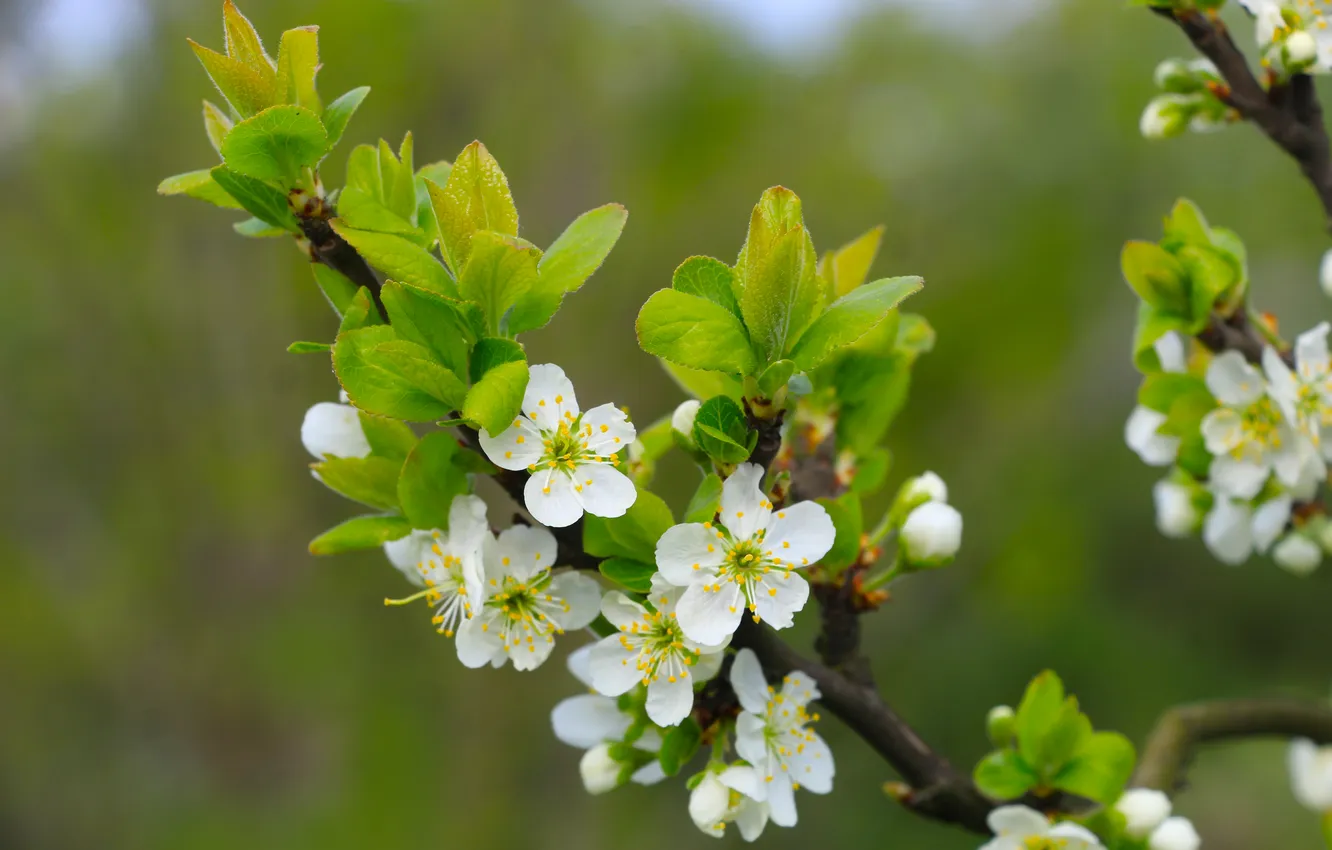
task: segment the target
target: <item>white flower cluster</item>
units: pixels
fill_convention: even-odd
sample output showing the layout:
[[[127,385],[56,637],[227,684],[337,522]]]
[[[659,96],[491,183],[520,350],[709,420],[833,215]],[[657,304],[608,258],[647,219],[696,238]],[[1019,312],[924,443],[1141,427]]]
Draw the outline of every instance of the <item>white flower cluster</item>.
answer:
[[[1224,564],[1241,564],[1254,553],[1270,553],[1279,565],[1299,575],[1314,571],[1322,560],[1326,522],[1322,519],[1297,523],[1301,526],[1290,531],[1296,504],[1310,501],[1328,477],[1327,460],[1332,457],[1332,365],[1327,340],[1330,326],[1326,322],[1299,337],[1294,347],[1294,369],[1271,346],[1264,350],[1261,370],[1246,362],[1238,352],[1226,351],[1212,357],[1202,378],[1216,406],[1201,418],[1198,435],[1210,458],[1205,485],[1180,469],[1154,487],[1158,528],[1169,537],[1186,537],[1200,530],[1207,548]],[[1150,466],[1176,465],[1185,436],[1169,429],[1167,414],[1140,405],[1131,415],[1124,430],[1127,444]],[[1163,373],[1189,374],[1188,342],[1172,332],[1154,344]]]
[[[1168,796],[1157,790],[1141,788],[1127,790],[1114,807],[1126,818],[1125,834],[1130,838],[1147,842],[1148,850],[1198,850],[1201,845],[1201,839],[1191,822],[1187,818],[1172,815],[1172,805]]]
[[[1332,819],[1332,746],[1320,747],[1310,740],[1299,739],[1291,743],[1289,754],[1289,769],[1294,795],[1300,804],[1314,812]]]
[[[979,850],[1027,850],[1031,848],[1060,848],[1064,850],[1105,850],[1101,840],[1085,827],[1071,822],[1053,823],[1043,814],[1025,806],[1013,805],[998,808],[989,815],[988,824],[996,837]],[[1148,850],[1200,850],[1201,839],[1190,821],[1185,818],[1171,815],[1172,806],[1168,796],[1158,791],[1143,789],[1134,789],[1125,793],[1115,807],[1126,819],[1124,834],[1136,847],[1145,845]]]
[[[1255,18],[1255,37],[1263,56],[1263,66],[1283,74],[1304,73],[1322,74],[1332,72],[1332,37],[1327,20],[1332,7],[1327,0],[1240,0],[1241,5]]]
[[[1223,128],[1231,118],[1231,111],[1210,92],[1209,86],[1220,83],[1221,79],[1215,66],[1209,60],[1200,58],[1189,61],[1173,59],[1158,64],[1154,77],[1157,87],[1162,91],[1150,101],[1141,116],[1139,130],[1146,139],[1162,139],[1178,136],[1188,131],[1200,133],[1212,132]]]

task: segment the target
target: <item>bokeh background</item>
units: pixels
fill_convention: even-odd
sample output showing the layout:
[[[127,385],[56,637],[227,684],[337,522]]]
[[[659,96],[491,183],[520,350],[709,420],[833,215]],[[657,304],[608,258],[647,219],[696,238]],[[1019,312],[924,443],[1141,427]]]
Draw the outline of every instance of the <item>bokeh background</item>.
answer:
[[[1247,239],[1259,301],[1297,331],[1329,314],[1314,273],[1326,241],[1317,205],[1292,166],[1250,128],[1152,145],[1136,134],[1156,60],[1188,51],[1174,28],[1120,2],[736,0],[255,0],[243,6],[270,41],[291,25],[320,24],[327,98],[361,83],[375,87],[347,135],[353,143],[417,132],[418,162],[450,157],[475,137],[491,146],[514,185],[527,238],[545,245],[578,213],[614,199],[632,210],[626,235],[603,269],[528,346],[533,360],[563,363],[588,402],[627,402],[642,423],[669,411],[682,397],[633,337],[636,309],[689,254],[734,256],[759,191],[780,182],[801,193],[816,243],[830,248],[881,222],[888,226],[878,274],[924,274],[929,286],[910,304],[938,328],[938,349],[919,363],[911,405],[893,428],[894,480],[930,468],[944,476],[967,521],[965,553],[949,571],[908,580],[866,633],[884,692],[932,743],[968,767],[986,750],[982,717],[1044,667],[1059,669],[1098,725],[1141,739],[1162,706],[1195,698],[1255,694],[1326,695],[1332,673],[1331,569],[1302,582],[1263,562],[1226,570],[1193,542],[1165,541],[1153,529],[1149,471],[1121,443],[1137,382],[1127,356],[1135,303],[1117,273],[1124,239],[1155,236],[1173,199],[1186,194]],[[303,410],[337,391],[326,360],[285,354],[289,341],[330,338],[335,325],[291,244],[241,240],[224,211],[153,194],[158,178],[215,162],[199,122],[199,101],[212,90],[183,39],[222,44],[216,0],[5,0],[0,5],[0,742],[0,847],[13,848],[656,848],[717,847],[688,822],[682,782],[591,798],[580,789],[576,752],[550,736],[548,709],[578,688],[558,659],[534,674],[464,671],[421,614],[382,607],[401,581],[376,553],[316,561],[305,542],[355,509],[311,480],[297,434]],[[1209,848],[1318,847],[1316,822],[1289,797],[1282,744],[1270,741],[1204,753],[1177,807],[1198,822]],[[798,829],[768,829],[766,847],[971,848],[978,839],[903,814],[879,790],[894,774],[832,718],[823,723],[840,768],[833,796],[801,795]],[[675,473],[666,493],[680,505],[692,482]],[[338,186],[343,155],[326,172]]]

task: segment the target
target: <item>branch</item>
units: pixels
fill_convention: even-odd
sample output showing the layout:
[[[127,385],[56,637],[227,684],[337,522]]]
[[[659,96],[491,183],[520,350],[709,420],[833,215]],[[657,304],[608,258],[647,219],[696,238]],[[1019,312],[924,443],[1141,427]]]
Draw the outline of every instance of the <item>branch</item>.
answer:
[[[1172,793],[1184,786],[1186,770],[1198,747],[1210,743],[1260,737],[1308,738],[1322,744],[1332,744],[1332,705],[1289,699],[1239,699],[1182,705],[1168,710],[1158,721],[1146,744],[1133,784]]]
[[[310,245],[310,254],[312,259],[342,274],[359,287],[364,287],[368,289],[382,317],[388,318],[381,300],[381,282],[373,270],[361,255],[334,230],[327,218],[301,216],[299,220],[302,231]]]
[[[1215,95],[1250,121],[1297,162],[1318,196],[1329,225],[1332,229],[1332,156],[1329,152],[1329,141],[1313,82],[1307,74],[1297,74],[1286,84],[1274,84],[1267,90],[1254,75],[1245,57],[1220,21],[1193,9],[1173,9],[1156,8],[1157,13],[1174,21],[1200,52],[1214,63],[1228,87],[1213,91]]]

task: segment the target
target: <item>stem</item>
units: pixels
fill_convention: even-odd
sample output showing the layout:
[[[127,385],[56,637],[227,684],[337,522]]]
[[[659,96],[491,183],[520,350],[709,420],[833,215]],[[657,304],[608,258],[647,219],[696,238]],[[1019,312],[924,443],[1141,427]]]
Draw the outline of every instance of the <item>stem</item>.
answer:
[[[894,559],[887,569],[877,575],[866,580],[862,585],[862,592],[869,592],[885,586],[905,573],[900,556],[895,554]]]

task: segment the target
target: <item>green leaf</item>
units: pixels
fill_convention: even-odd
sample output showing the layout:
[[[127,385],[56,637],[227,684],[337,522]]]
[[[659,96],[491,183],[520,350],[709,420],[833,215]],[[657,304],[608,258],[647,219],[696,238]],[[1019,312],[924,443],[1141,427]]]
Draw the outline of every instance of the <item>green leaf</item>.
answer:
[[[692,717],[687,717],[679,725],[666,730],[662,737],[662,744],[658,756],[663,772],[668,776],[675,776],[685,764],[691,760],[699,748],[701,740],[701,730]]]
[[[671,510],[660,497],[648,490],[639,490],[634,504],[624,516],[610,519],[585,515],[584,546],[589,555],[599,558],[617,557],[654,564],[657,540],[675,523]]]
[[[424,346],[397,338],[390,326],[375,326],[340,333],[333,349],[333,362],[339,378],[355,405],[363,410],[406,421],[429,421],[442,419],[461,404],[467,390],[456,375],[435,361]]]
[[[204,99],[203,104],[203,117],[206,134],[215,150],[220,156],[222,141],[235,123],[219,107]]]
[[[1139,241],[1130,241],[1123,248],[1121,262],[1123,274],[1130,286],[1144,302],[1159,310],[1185,315],[1189,314],[1188,278],[1186,270],[1175,257],[1156,244]]]
[[[1135,750],[1131,742],[1121,734],[1112,732],[1098,732],[1087,737],[1075,755],[1054,778],[1053,787],[1111,807],[1121,796],[1131,777],[1136,760]]]
[[[622,558],[609,558],[601,562],[599,568],[602,575],[611,581],[616,583],[635,593],[646,594],[651,591],[651,581],[657,570],[654,565]]]
[[[300,227],[284,193],[261,181],[232,172],[225,166],[216,166],[211,172],[213,179],[250,214],[270,225],[295,233],[300,233]]]
[[[240,209],[242,205],[229,195],[214,179],[210,168],[176,175],[162,180],[156,189],[158,193],[165,196],[185,195],[224,208]]]
[[[285,103],[298,105],[310,110],[317,115],[322,111],[322,105],[316,89],[315,77],[319,69],[318,27],[308,26],[285,31],[280,40],[276,82]]]
[[[627,210],[620,204],[609,204],[585,213],[572,222],[550,247],[541,259],[539,269],[542,282],[563,293],[576,292],[602,264],[620,238],[628,216]]]
[[[428,243],[424,232],[416,224],[401,217],[368,192],[358,187],[348,186],[338,197],[337,210],[339,219],[347,226],[354,229],[384,233],[395,233],[408,239],[425,248]]]
[[[1177,257],[1186,269],[1189,281],[1189,296],[1188,311],[1193,320],[1190,328],[1196,332],[1206,327],[1215,304],[1238,280],[1236,268],[1230,259],[1219,252],[1208,247],[1186,246],[1179,251]]]
[[[751,450],[750,439],[751,435],[746,416],[738,403],[725,396],[718,396],[707,401],[700,408],[695,418],[694,439],[699,448],[711,457],[724,464],[736,464],[747,460]]]
[[[398,514],[383,514],[356,517],[346,521],[320,535],[309,544],[309,553],[319,556],[333,555],[358,550],[377,548],[387,542],[407,536],[413,530],[410,522]]]
[[[753,211],[748,236],[737,267],[738,299],[746,328],[765,363],[781,359],[815,317],[824,299],[822,283],[817,276],[817,260],[812,242],[803,225],[799,198],[782,186],[767,190]]]
[[[232,225],[234,231],[241,236],[249,238],[274,238],[287,236],[288,232],[281,228],[273,226],[257,218],[252,217]]]
[[[447,432],[437,431],[424,436],[410,452],[402,466],[401,475],[397,483],[397,493],[404,513],[415,528],[447,530],[449,510],[455,497],[469,492],[469,483],[465,474],[454,464],[454,456],[461,451],[456,439]]]
[[[235,125],[223,142],[222,155],[225,163],[232,172],[264,181],[290,187],[300,181],[303,169],[316,166],[327,150],[328,142],[326,131],[315,113],[303,107],[291,105],[281,105],[269,108]]]
[[[847,493],[835,499],[821,498],[816,501],[825,508],[833,522],[836,533],[834,545],[819,563],[828,570],[835,575],[858,561],[861,549],[861,540],[864,529],[862,505],[859,496],[854,493]]]
[[[1178,331],[1188,336],[1192,335],[1190,328],[1192,323],[1189,318],[1155,309],[1145,302],[1139,304],[1133,347],[1133,361],[1136,368],[1143,373],[1161,371],[1161,365],[1154,349],[1155,342],[1170,331]]]
[[[383,272],[391,279],[413,284],[438,294],[453,298],[458,298],[457,288],[445,269],[432,255],[419,245],[401,236],[354,229],[335,219],[333,223],[334,230],[350,244],[373,266]]]
[[[369,86],[362,86],[349,91],[330,103],[324,111],[323,120],[327,132],[329,148],[336,145],[341,139],[352,117],[371,90]]]
[[[933,350],[936,340],[936,333],[927,320],[922,316],[915,314],[900,314],[895,340],[896,351],[906,355],[913,361],[921,355]]]
[[[339,333],[384,324],[383,320],[367,288],[361,286],[356,291],[342,317],[339,328]]]
[[[249,66],[271,75],[273,71],[273,64],[266,52],[257,31],[250,21],[241,13],[232,0],[224,0],[223,9],[223,19],[227,53],[231,57]]]
[[[314,263],[311,267],[317,285],[329,303],[337,314],[342,317],[350,307],[356,295],[358,287],[354,283],[339,272],[322,264]]]
[[[418,439],[414,431],[403,422],[358,410],[358,418],[373,454],[400,460],[405,459],[418,443]]]
[[[474,382],[480,381],[484,376],[495,367],[514,362],[526,361],[524,350],[520,344],[512,340],[496,338],[480,339],[473,352],[470,369],[470,379]]]
[[[1054,672],[1046,670],[1032,680],[1017,711],[1015,727],[1020,753],[1027,764],[1034,766],[1041,764],[1042,749],[1045,736],[1064,715],[1065,692],[1062,682]]]
[[[877,492],[884,485],[891,462],[891,454],[888,450],[881,448],[875,448],[859,455],[856,461],[855,473],[850,486],[851,491],[867,496]]]
[[[520,412],[524,393],[529,379],[528,364],[523,360],[495,364],[467,391],[465,401],[462,407],[463,417],[471,424],[493,435],[497,435],[507,429]]]
[[[1040,780],[1025,764],[1017,753],[1011,750],[1001,750],[990,753],[978,764],[974,771],[973,778],[979,790],[987,796],[999,800],[1011,800],[1021,797],[1038,784]]]
[[[311,465],[319,480],[331,489],[348,498],[378,509],[391,510],[398,508],[397,482],[402,465],[401,461],[373,456],[362,458],[337,458],[329,456],[322,461]]]
[[[696,256],[688,259],[675,270],[672,281],[672,288],[677,291],[704,298],[726,309],[734,315],[737,319],[741,319],[741,311],[735,296],[735,273],[731,268],[721,261],[705,256]]]
[[[325,353],[331,352],[331,345],[326,343],[321,343],[302,341],[298,341],[290,344],[287,349],[287,353],[298,354]]]
[[[759,390],[763,397],[770,399],[774,398],[778,391],[785,388],[797,369],[796,363],[791,360],[779,360],[772,364],[759,376],[758,383]]]
[[[644,351],[686,368],[750,375],[756,371],[758,364],[744,327],[738,319],[726,309],[703,298],[672,290],[661,290],[650,297],[639,313],[636,324],[639,342]]]
[[[216,52],[193,41],[187,40],[220,93],[240,116],[249,117],[274,104],[274,73],[266,74],[236,59]]]
[[[462,151],[455,161],[444,186],[427,183],[440,233],[441,248],[446,264],[456,274],[460,274],[470,256],[472,236],[478,231],[492,231],[512,236],[518,234],[518,214],[505,176],[496,161],[480,142],[473,142]]]
[[[1168,413],[1176,400],[1182,396],[1195,393],[1205,393],[1210,399],[1210,393],[1203,379],[1189,374],[1160,372],[1150,374],[1145,377],[1138,395],[1138,404],[1163,413]]]
[[[380,140],[378,149],[384,205],[396,215],[407,221],[414,221],[416,217],[416,194],[414,168],[414,145],[412,133],[407,132],[396,157],[386,141]]]
[[[479,308],[469,303],[455,300],[411,284],[389,281],[382,287],[381,296],[390,320],[400,337],[423,345],[432,351],[444,365],[458,375],[468,374],[468,355],[470,346],[484,330],[484,321]]]
[[[470,255],[458,280],[458,292],[461,299],[480,305],[486,317],[489,334],[499,335],[501,319],[509,309],[537,283],[539,250],[514,237],[491,231],[478,231],[472,235]]]
[[[701,523],[713,521],[717,513],[720,509],[723,481],[718,475],[710,473],[702,481],[691,498],[686,510],[684,522],[689,523]]]
[[[832,382],[836,388],[841,407],[837,423],[838,445],[864,455],[874,449],[905,404],[910,386],[911,372],[910,358],[900,353],[888,357],[865,354],[852,350],[837,363]]]
[[[858,238],[825,257],[820,270],[829,287],[829,294],[834,298],[840,298],[848,294],[863,284],[877,255],[885,228],[881,225],[872,229]]]
[[[859,287],[832,304],[800,337],[792,352],[792,357],[801,371],[809,371],[820,365],[836,351],[854,343],[880,324],[901,301],[921,288],[923,283],[919,277],[902,277],[882,280]]]
[[[1179,199],[1164,223],[1164,236],[1161,246],[1172,254],[1187,245],[1206,246],[1212,244],[1211,230],[1200,208],[1189,199]]]

